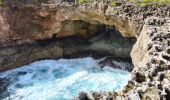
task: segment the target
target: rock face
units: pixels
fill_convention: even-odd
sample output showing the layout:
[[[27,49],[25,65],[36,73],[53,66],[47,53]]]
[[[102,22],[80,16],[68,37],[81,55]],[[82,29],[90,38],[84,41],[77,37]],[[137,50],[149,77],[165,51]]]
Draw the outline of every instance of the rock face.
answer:
[[[26,1],[20,1],[16,0],[12,1],[13,0],[7,0],[6,3],[7,3],[5,7],[1,6],[0,7],[0,24],[1,28],[0,33],[0,42],[1,46],[4,46],[16,44],[30,43],[35,41],[36,40],[41,40],[49,38],[51,38],[53,34],[59,31],[62,25],[62,22],[69,18],[72,14],[74,10],[73,9],[75,8],[71,7],[64,7],[61,11],[61,8],[60,7],[53,9],[44,9],[39,7],[41,6],[35,5],[36,4],[29,2],[27,5]]]
[[[61,37],[59,38],[63,37],[74,36],[83,37],[85,38],[93,36],[103,30],[105,30],[106,27],[105,24],[103,24],[97,21],[89,22],[88,22],[81,20],[66,20],[68,21],[64,21],[61,29],[56,35],[56,37]]]
[[[56,37],[65,37],[72,36],[87,37],[92,36],[105,29],[105,27],[104,23],[94,19],[90,19],[90,16],[87,14],[81,13],[81,11],[77,10],[77,8],[73,6],[69,6],[65,5],[63,6],[60,4],[53,7],[51,7],[52,1],[52,0],[43,1],[42,0],[40,4],[36,4],[35,2],[27,1],[21,0],[23,1],[15,0],[6,0],[4,6],[0,6],[0,27],[1,25],[0,34],[0,47],[19,44],[32,43],[37,40],[42,40],[54,37],[56,34]],[[99,16],[100,15],[92,14],[96,16],[93,17]],[[89,18],[88,20],[86,19]]]
[[[102,55],[114,55],[114,57],[120,57],[125,59],[130,59],[130,52],[134,43],[131,39],[125,38],[120,35],[118,31],[114,30],[106,30],[104,31],[99,33],[93,37],[86,39],[78,37],[58,38],[44,40],[40,40],[30,44],[27,44],[12,46],[5,47],[0,49],[0,71],[8,70],[14,68],[27,64],[28,64],[34,61],[44,59],[54,59],[71,55],[77,55],[80,53],[87,53],[86,57],[87,56],[93,55],[94,53]]]
[[[170,41],[170,18],[162,18],[152,17],[147,19],[143,28],[143,29],[132,50],[131,55],[134,66],[135,66],[132,72],[132,81],[135,85],[133,89],[132,88],[133,93],[129,96],[133,95],[134,91],[140,96],[140,98],[144,100],[149,99],[153,99],[160,100],[158,99],[168,100],[170,95],[169,93],[170,86],[169,81],[170,83],[170,69],[169,71],[170,63],[170,55],[168,51],[170,47],[169,43]]]
[[[119,30],[124,37],[134,37],[138,38],[143,28],[143,27],[145,20],[146,19],[151,16],[160,17],[164,17],[162,18],[169,17],[170,17],[170,7],[167,5],[148,5],[144,7],[141,7],[141,6],[128,3],[126,4],[121,6],[117,8],[113,8],[116,12],[117,10],[116,14],[113,15],[113,14],[114,13],[107,11],[109,12],[108,15],[112,15],[115,20],[115,25]],[[122,10],[119,10],[120,9]],[[120,17],[117,17],[118,16]]]

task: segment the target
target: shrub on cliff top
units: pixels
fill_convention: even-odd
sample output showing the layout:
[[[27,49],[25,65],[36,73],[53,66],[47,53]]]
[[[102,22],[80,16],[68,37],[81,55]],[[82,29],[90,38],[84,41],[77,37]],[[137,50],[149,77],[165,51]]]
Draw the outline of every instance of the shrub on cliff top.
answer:
[[[111,4],[113,6],[120,6],[122,4],[120,2],[112,1]]]
[[[3,5],[4,4],[4,0],[0,0],[0,5]]]
[[[77,0],[77,3],[80,4],[86,3],[90,1],[88,0]]]
[[[129,0],[130,2],[140,4],[138,5],[144,6],[150,3],[155,4],[159,3],[162,4],[170,4],[170,0]]]

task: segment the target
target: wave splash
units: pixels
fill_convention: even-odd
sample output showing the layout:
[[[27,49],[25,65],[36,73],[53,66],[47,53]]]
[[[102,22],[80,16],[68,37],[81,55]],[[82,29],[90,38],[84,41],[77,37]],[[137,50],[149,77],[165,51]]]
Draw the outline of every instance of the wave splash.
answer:
[[[69,59],[51,60],[47,60],[37,61],[28,65],[24,66],[20,68],[14,69],[0,74],[0,77],[10,77],[12,83],[8,86],[7,90],[10,94],[9,96],[3,99],[4,100],[10,100],[8,99],[15,100],[68,100],[72,98],[78,94],[78,92],[85,91],[85,92],[90,91],[118,91],[123,88],[124,85],[126,85],[130,76],[130,73],[122,70],[115,69],[108,67],[100,68],[98,64],[97,60],[94,59],[90,57],[85,57],[87,58]]]

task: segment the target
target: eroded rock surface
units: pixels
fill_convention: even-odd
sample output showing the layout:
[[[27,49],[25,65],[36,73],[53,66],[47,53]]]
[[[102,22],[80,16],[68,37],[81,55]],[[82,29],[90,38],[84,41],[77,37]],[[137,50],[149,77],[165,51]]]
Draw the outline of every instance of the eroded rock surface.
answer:
[[[139,37],[132,50],[131,55],[134,66],[135,66],[132,72],[132,80],[135,85],[133,89],[132,88],[133,93],[129,96],[133,95],[134,91],[140,96],[140,98],[144,100],[149,99],[154,100],[154,99],[158,100],[160,99],[164,100],[168,100],[169,94],[170,84],[170,69],[169,71],[170,63],[170,55],[168,51],[170,47],[169,43],[170,39],[170,18],[163,18],[151,17],[146,20],[146,23]]]
[[[51,38],[53,34],[59,31],[62,25],[62,22],[71,17],[74,12],[74,7],[67,7],[67,6],[63,8],[61,7],[56,7],[55,9],[51,9],[43,8],[36,4],[30,1],[8,0],[6,2],[6,6],[0,6],[0,24],[1,28],[0,33],[0,43],[1,47],[4,46],[21,44],[28,43],[32,43],[36,40],[41,40]]]

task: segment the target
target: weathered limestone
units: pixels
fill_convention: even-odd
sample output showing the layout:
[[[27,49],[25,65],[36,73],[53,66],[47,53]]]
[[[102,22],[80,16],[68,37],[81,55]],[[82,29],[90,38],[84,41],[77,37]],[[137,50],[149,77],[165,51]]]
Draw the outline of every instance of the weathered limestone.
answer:
[[[0,41],[1,47],[3,46],[14,45],[18,44],[31,43],[35,41],[36,40],[41,40],[51,38],[53,34],[59,32],[59,31],[62,26],[62,22],[66,20],[71,17],[72,13],[74,12],[74,8],[72,7],[64,7],[62,10],[61,7],[60,7],[53,9],[44,9],[32,4],[28,5],[21,4],[24,6],[17,5],[14,7],[9,6],[5,7],[0,6],[0,24],[1,28],[0,33]],[[21,1],[16,1],[19,2]]]
[[[135,85],[132,91],[136,91],[140,96],[141,99],[144,100],[148,99],[153,100],[158,100],[162,99],[164,100],[168,100],[169,96],[170,96],[169,92],[170,84],[170,77],[169,73],[170,61],[170,54],[167,53],[167,51],[170,47],[170,45],[167,44],[170,40],[170,18],[163,18],[151,17],[146,20],[146,21],[142,31],[133,48],[131,52],[131,55],[134,66],[134,68],[132,72],[132,80]],[[143,77],[145,79],[143,79],[139,77]],[[133,95],[132,93],[129,97]]]

